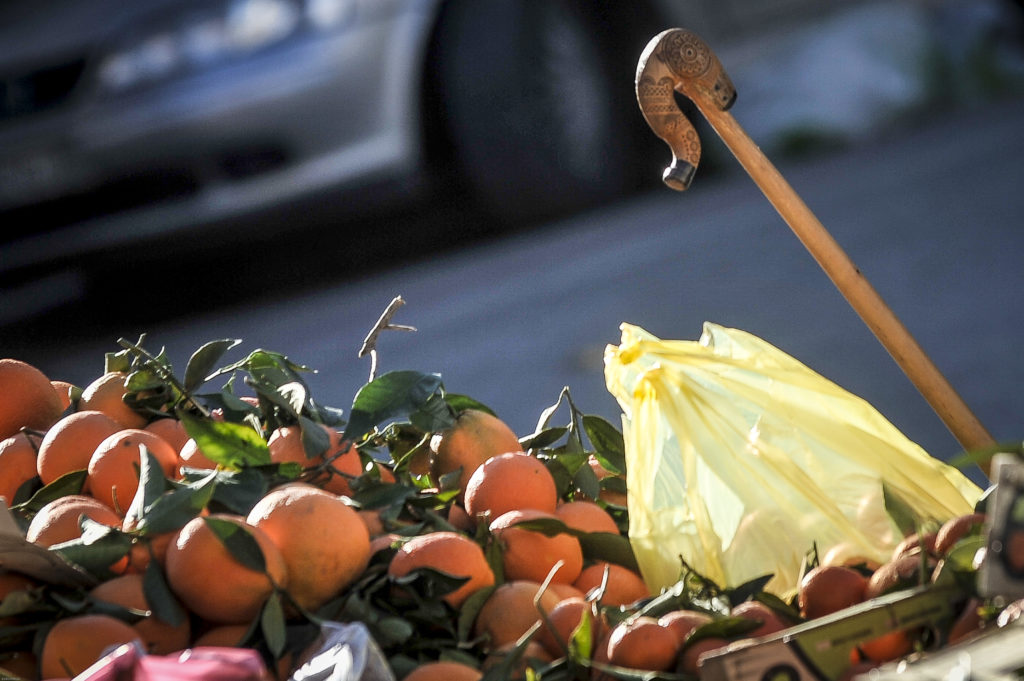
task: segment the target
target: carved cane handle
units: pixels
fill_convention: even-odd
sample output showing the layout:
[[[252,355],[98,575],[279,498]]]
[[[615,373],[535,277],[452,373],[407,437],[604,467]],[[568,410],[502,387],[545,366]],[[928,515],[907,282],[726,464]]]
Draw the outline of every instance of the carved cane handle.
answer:
[[[693,100],[699,97],[723,111],[731,107],[736,97],[735,88],[717,58],[704,41],[690,30],[675,28],[660,33],[649,42],[639,60],[636,78],[636,94],[642,114],[654,133],[668,144],[673,156],[671,165],[664,171],[663,180],[670,188],[681,191],[686,189],[692,180],[701,156],[701,144],[696,130],[677,105],[673,93],[677,91]]]

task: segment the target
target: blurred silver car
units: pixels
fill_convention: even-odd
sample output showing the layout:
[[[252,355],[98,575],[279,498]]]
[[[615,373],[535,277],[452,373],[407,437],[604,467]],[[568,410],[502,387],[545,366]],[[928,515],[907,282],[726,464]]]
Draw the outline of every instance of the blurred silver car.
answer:
[[[636,58],[650,36],[664,27],[656,9],[640,0],[136,0],[0,1],[0,277],[56,260],[134,245],[150,239],[209,234],[214,227],[238,228],[263,215],[280,215],[279,229],[341,202],[391,201],[458,186],[491,215],[514,222],[548,217],[621,194],[644,180],[636,158],[646,138],[631,92]]]

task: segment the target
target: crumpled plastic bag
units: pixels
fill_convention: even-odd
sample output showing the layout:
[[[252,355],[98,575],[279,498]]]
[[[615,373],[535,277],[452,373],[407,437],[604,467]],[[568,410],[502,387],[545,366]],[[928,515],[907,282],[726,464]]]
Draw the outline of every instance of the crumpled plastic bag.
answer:
[[[396,681],[384,655],[364,624],[357,622],[350,623],[324,622],[321,626],[320,638],[311,646],[314,651],[309,659],[292,674],[289,681]]]
[[[775,575],[765,589],[780,596],[794,593],[805,556],[815,545],[821,557],[833,548],[847,556],[885,562],[902,537],[886,508],[882,484],[921,519],[941,521],[971,511],[982,491],[960,471],[932,457],[905,436],[870,405],[754,335],[705,322],[700,341],[664,341],[633,325],[623,324],[621,345],[605,349],[605,384],[623,409],[630,540],[645,580],[654,593],[679,581],[683,559],[694,570],[724,587],[734,587],[764,575]]]

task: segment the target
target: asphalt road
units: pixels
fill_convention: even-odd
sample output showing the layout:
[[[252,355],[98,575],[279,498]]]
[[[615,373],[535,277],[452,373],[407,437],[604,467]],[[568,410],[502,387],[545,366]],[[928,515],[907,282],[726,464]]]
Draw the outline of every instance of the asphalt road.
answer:
[[[703,177],[699,173],[689,192],[656,191],[598,212],[440,255],[412,265],[293,294],[271,303],[247,303],[133,329],[116,328],[82,339],[36,338],[31,324],[19,335],[18,356],[41,367],[52,377],[85,383],[102,370],[103,352],[117,349],[117,336],[148,332],[150,348],[165,346],[180,370],[191,351],[207,340],[229,337],[244,340],[237,354],[256,348],[275,350],[319,370],[309,383],[321,402],[347,408],[370,369],[368,359],[356,357],[364,336],[394,295],[408,302],[393,321],[417,327],[416,333],[390,332],[379,341],[380,370],[413,369],[440,373],[449,391],[468,394],[490,405],[521,434],[531,432],[541,411],[568,385],[578,408],[618,421],[619,409],[604,387],[602,354],[606,345],[618,343],[620,322],[634,323],[663,338],[697,339],[704,321],[740,328],[762,337],[870,403],[928,452],[944,460],[960,451],[955,440],[746,176],[739,172]],[[998,440],[1024,439],[1024,362],[1019,351],[1024,324],[1024,99],[948,114],[927,125],[825,157],[782,163],[780,169]]]

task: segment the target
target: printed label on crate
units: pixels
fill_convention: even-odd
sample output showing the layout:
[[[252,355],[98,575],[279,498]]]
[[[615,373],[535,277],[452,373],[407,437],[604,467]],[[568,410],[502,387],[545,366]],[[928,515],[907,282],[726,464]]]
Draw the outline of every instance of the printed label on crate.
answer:
[[[948,588],[919,587],[880,597],[751,643],[706,656],[701,663],[701,681],[835,681],[850,668],[852,650],[858,645],[893,631],[940,625],[953,617],[952,594]]]

